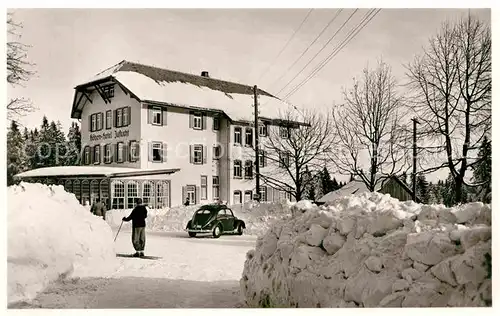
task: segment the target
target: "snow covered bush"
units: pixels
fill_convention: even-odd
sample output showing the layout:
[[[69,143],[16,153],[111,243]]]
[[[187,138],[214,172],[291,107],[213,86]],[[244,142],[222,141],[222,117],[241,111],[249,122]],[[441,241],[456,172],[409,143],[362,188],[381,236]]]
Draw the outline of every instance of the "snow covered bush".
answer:
[[[302,201],[292,206],[293,217],[275,224],[258,240],[255,249],[248,252],[240,285],[246,304],[251,307],[379,307],[492,306],[491,255],[491,207],[480,203],[469,203],[456,208],[447,208],[441,205],[422,205],[412,202],[403,202],[378,193],[364,193],[338,199],[329,205],[319,207]]]
[[[79,204],[74,195],[66,192],[62,186],[49,186],[24,182],[20,184],[8,187],[7,199],[8,205],[8,220],[7,224],[8,232],[8,303],[31,300],[51,282],[64,277],[105,276],[114,270],[116,260],[112,232],[109,226],[100,218],[93,215],[84,207]]]

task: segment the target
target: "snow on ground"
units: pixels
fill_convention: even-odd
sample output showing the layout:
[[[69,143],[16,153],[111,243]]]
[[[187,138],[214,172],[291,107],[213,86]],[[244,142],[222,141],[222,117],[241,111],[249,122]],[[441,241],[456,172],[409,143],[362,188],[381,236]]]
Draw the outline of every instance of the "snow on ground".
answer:
[[[114,270],[116,261],[111,229],[103,220],[93,215],[84,207],[79,204],[74,195],[66,192],[62,186],[48,186],[23,182],[19,185],[8,187],[7,199],[8,209],[8,303],[32,299],[49,284],[57,279],[69,276],[78,276],[97,275],[104,276]]]
[[[290,216],[290,204],[284,200],[283,202],[267,203],[248,203],[230,206],[235,216],[245,221],[246,227],[244,234],[249,235],[260,235],[267,231],[270,226],[276,221],[286,218]],[[199,207],[198,204],[193,206],[181,206],[163,209],[148,209],[147,228],[152,231],[165,232],[183,232],[188,222],[191,219],[194,213]],[[111,210],[107,212],[106,220],[111,227],[119,227],[123,217],[130,214],[132,210]],[[123,224],[122,228],[127,228],[131,227],[131,222]]]
[[[447,208],[441,205],[422,205],[411,202],[401,202],[388,196],[377,193],[365,193],[340,198],[321,208],[303,200],[292,207],[293,218],[276,223],[257,241],[256,248],[248,252],[240,287],[247,305],[253,307],[377,307],[492,306],[491,255],[491,206],[480,203],[472,203],[453,208]]]
[[[78,279],[67,279],[53,284],[28,305],[18,305],[17,308],[150,308],[203,308],[242,307],[239,285],[247,252],[254,247],[256,238],[252,236],[223,236],[219,239],[207,238],[189,238],[185,233],[168,233],[147,231],[145,252],[147,256],[160,257],[156,260],[118,257],[119,266],[108,278],[90,277]],[[131,230],[122,228],[118,235],[115,248],[118,255],[130,254],[134,252],[131,242]]]

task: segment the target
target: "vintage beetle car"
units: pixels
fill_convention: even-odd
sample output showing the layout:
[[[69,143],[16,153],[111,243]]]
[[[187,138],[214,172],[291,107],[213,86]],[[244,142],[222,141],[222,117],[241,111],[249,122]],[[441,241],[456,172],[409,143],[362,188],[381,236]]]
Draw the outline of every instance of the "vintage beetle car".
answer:
[[[231,209],[225,205],[219,204],[208,204],[200,207],[194,214],[191,220],[186,224],[186,230],[190,237],[194,237],[199,233],[211,233],[214,238],[218,238],[223,234],[233,234],[242,235],[243,231],[246,227],[244,221],[235,217]]]

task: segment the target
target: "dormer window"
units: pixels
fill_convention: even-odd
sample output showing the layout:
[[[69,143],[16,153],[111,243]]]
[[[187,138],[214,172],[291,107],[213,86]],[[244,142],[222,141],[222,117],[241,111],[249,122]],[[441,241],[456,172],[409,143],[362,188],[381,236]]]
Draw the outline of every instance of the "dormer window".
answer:
[[[105,98],[110,99],[114,97],[114,85],[110,85],[102,87],[103,94]]]

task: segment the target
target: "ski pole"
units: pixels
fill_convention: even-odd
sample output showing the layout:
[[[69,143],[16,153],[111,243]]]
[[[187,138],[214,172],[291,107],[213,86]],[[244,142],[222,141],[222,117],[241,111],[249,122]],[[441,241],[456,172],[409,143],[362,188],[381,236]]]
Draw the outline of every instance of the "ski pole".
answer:
[[[121,229],[123,223],[123,219],[120,225],[117,233],[114,240],[116,242],[117,237]]]

